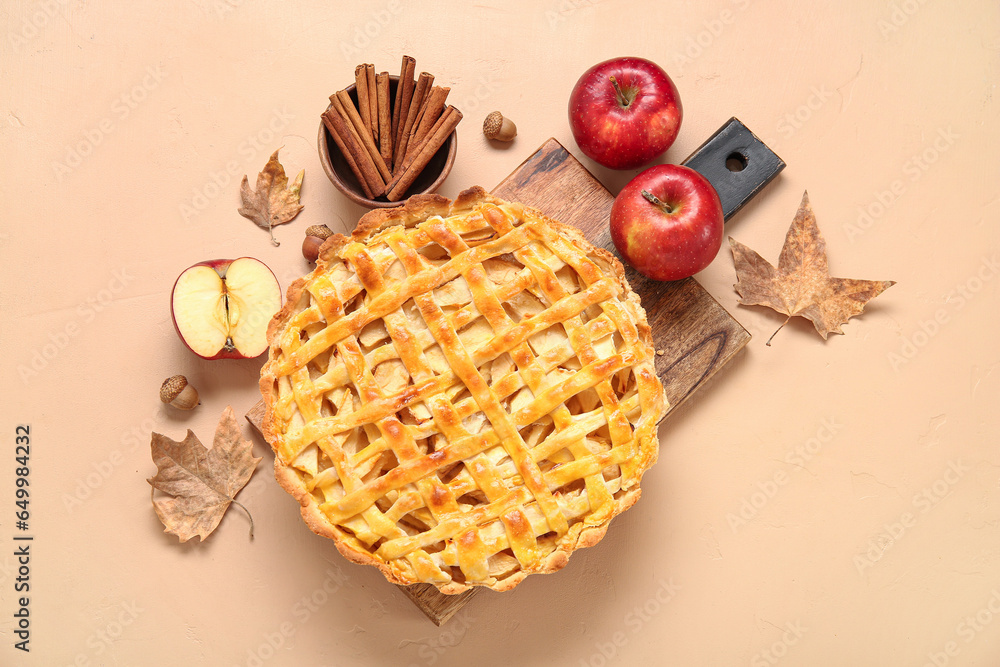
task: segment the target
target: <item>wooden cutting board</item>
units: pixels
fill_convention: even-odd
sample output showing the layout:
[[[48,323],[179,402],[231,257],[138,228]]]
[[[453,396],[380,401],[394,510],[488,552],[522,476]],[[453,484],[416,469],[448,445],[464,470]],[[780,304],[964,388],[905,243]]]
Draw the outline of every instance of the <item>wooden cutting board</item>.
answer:
[[[668,283],[650,281],[626,266],[627,280],[640,296],[653,332],[654,343],[657,350],[656,369],[665,386],[671,412],[726,364],[750,340],[750,334],[692,278]],[[496,196],[535,207],[553,219],[579,227],[594,245],[614,251],[608,229],[609,216],[614,197],[592,174],[555,139],[549,139],[492,191]],[[397,586],[437,625],[445,623],[477,593],[477,588],[455,596],[440,594],[434,585]],[[247,415],[247,420],[259,430],[264,416],[264,407],[261,401]],[[728,214],[736,211],[732,208],[726,208]]]

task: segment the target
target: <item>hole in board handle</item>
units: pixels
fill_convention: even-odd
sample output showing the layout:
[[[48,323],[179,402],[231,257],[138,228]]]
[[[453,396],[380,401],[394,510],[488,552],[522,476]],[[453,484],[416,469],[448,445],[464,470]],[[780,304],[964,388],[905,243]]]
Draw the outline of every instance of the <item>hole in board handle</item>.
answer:
[[[751,199],[784,168],[785,163],[744,125],[737,118],[732,117],[685,160],[681,163],[701,173],[715,188],[719,195],[723,208],[724,218],[728,221]],[[731,170],[738,165],[743,168],[739,171]]]
[[[747,157],[742,153],[735,151],[729,154],[726,158],[725,165],[730,172],[741,172],[747,167],[748,163]]]

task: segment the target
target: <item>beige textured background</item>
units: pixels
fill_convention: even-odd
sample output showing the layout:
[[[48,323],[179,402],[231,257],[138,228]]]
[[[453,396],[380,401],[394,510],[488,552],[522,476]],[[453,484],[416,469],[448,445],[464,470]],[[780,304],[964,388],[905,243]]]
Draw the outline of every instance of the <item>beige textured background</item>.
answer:
[[[9,665],[824,665],[999,665],[1000,661],[1000,354],[997,350],[1000,206],[996,88],[1000,58],[1000,11],[990,0],[628,2],[572,0],[467,3],[194,1],[163,4],[37,0],[0,7],[0,268],[2,279],[0,470],[0,664]],[[610,56],[641,55],[661,63],[675,79],[686,109],[680,137],[663,160],[680,161],[730,116],[738,116],[788,163],[783,175],[729,225],[728,232],[773,261],[805,188],[826,236],[833,275],[899,281],[827,343],[802,320],[784,327],[770,348],[763,343],[783,318],[764,309],[736,306],[732,258],[726,249],[698,279],[755,337],[743,354],[662,427],[660,462],[645,476],[643,500],[615,522],[603,544],[579,554],[557,575],[531,578],[510,594],[481,594],[445,628],[435,628],[374,570],[349,564],[300,522],[295,504],[272,480],[267,446],[254,438],[264,462],[239,498],[255,514],[256,538],[249,541],[245,516],[233,509],[207,543],[180,544],[162,531],[149,505],[150,431],[180,438],[188,427],[208,441],[225,405],[241,414],[255,403],[259,360],[203,362],[182,347],[169,321],[168,296],[177,273],[200,259],[252,255],[270,264],[284,287],[307,268],[297,249],[304,226],[321,222],[348,231],[362,211],[339,195],[322,173],[314,144],[327,95],[349,82],[359,61],[394,71],[403,52],[452,88],[452,100],[465,112],[456,167],[440,192],[452,196],[471,183],[491,187],[551,135],[578,154],[565,117],[568,92],[583,69]],[[236,213],[239,179],[255,175],[278,146],[288,171],[306,170],[302,215],[277,231],[281,247]],[[14,650],[14,428],[23,422],[31,428],[31,654]],[[156,398],[161,379],[184,372],[202,392],[203,406],[189,415],[166,409]],[[521,134],[507,151],[488,147],[478,130],[482,117],[496,107],[516,120]],[[611,173],[584,160],[615,193],[635,173]]]

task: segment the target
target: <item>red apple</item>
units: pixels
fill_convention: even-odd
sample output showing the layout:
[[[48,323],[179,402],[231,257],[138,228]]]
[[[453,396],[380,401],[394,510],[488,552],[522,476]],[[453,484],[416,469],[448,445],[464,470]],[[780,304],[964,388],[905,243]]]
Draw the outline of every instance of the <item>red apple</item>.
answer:
[[[634,57],[622,57],[605,61],[592,67],[581,76],[571,94],[569,104],[569,119],[574,138],[584,154],[604,166],[615,169],[632,169],[648,164],[665,152],[676,139],[682,119],[682,107],[677,89],[664,70],[650,60]]]
[[[651,279],[667,281],[686,278],[707,267],[719,252],[723,236],[724,216],[719,196],[708,180],[696,171],[680,165],[668,164],[653,166],[641,172],[626,185],[615,199],[610,216],[610,231],[613,242],[621,255],[638,271]]]
[[[212,260],[199,263],[183,271],[172,288],[171,311],[175,327],[182,341],[198,356],[208,359],[247,359],[257,357],[268,349],[266,332],[269,321],[281,306],[281,290],[273,272],[259,260],[247,256],[234,260]]]

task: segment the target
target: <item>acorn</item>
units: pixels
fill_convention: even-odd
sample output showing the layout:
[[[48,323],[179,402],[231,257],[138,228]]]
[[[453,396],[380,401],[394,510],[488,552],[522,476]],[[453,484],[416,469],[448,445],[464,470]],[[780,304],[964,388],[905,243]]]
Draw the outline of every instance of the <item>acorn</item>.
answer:
[[[315,262],[318,257],[319,249],[327,238],[333,235],[333,231],[325,225],[312,225],[305,230],[305,236],[302,246],[302,251],[304,258],[310,262]]]
[[[182,375],[175,375],[163,381],[160,390],[160,397],[161,401],[179,409],[190,410],[196,407],[200,403],[197,391],[188,381],[186,377]]]
[[[487,138],[505,142],[510,142],[515,138],[517,131],[515,124],[509,119],[504,117],[499,111],[493,111],[484,119],[483,130],[484,134]]]

